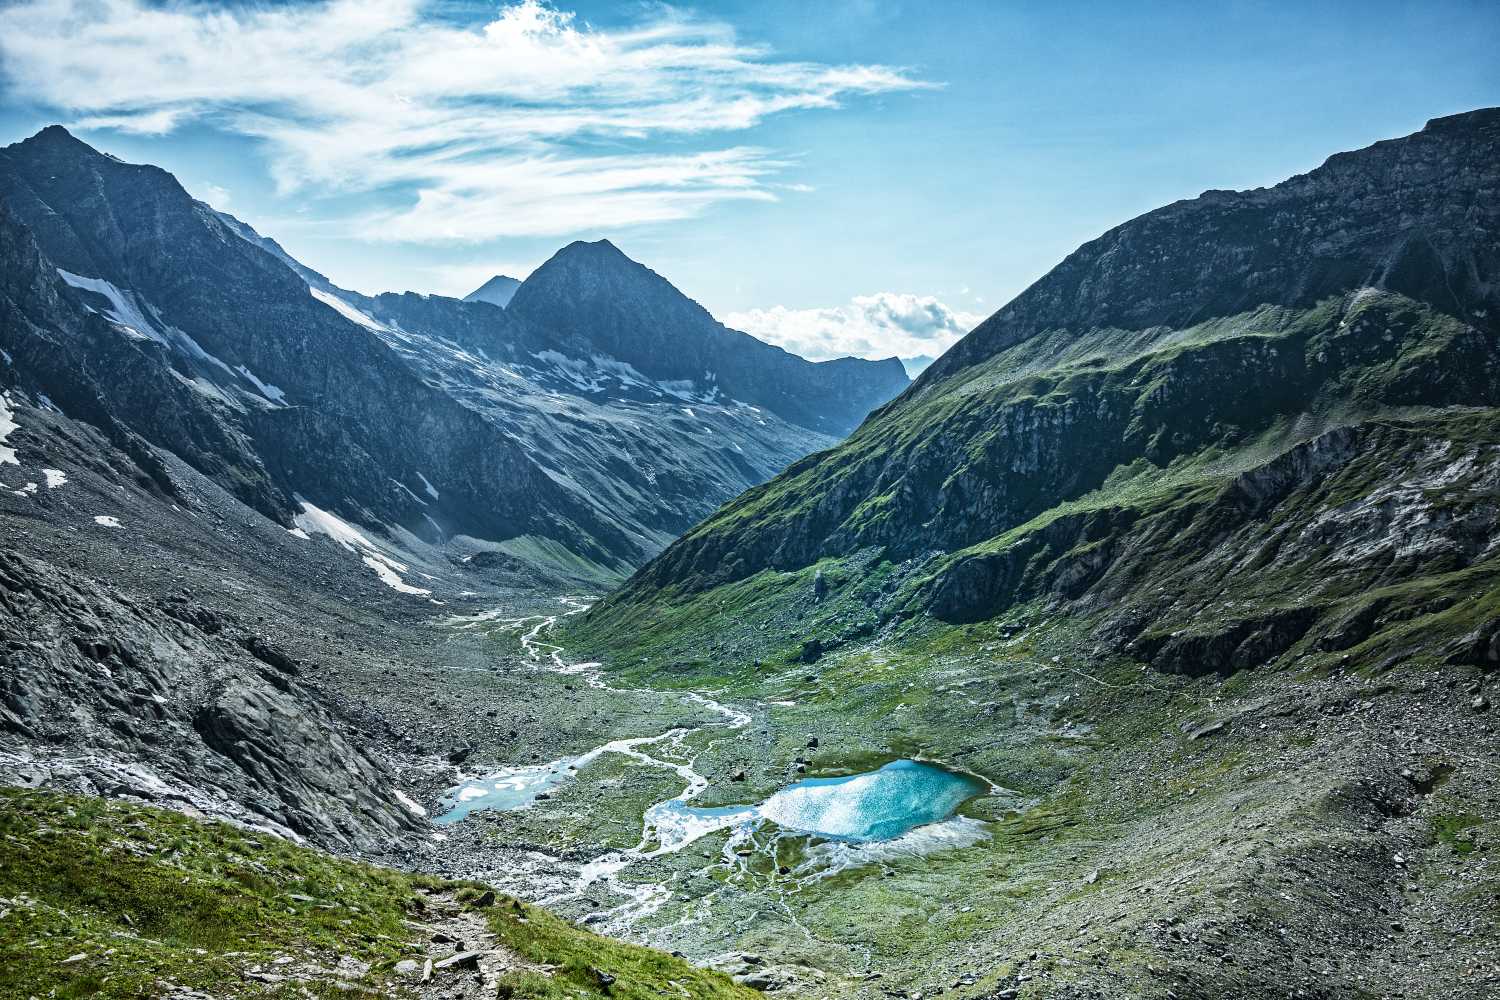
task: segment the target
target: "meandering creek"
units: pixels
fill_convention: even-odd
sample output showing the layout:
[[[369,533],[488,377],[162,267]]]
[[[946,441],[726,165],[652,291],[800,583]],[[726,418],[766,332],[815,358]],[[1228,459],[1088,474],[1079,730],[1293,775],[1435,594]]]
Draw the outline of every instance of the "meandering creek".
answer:
[[[675,853],[711,834],[726,832],[720,863],[748,875],[756,853],[776,856],[783,840],[798,838],[797,862],[780,873],[791,886],[806,885],[848,868],[975,843],[987,837],[983,823],[954,814],[964,802],[992,790],[984,781],[925,762],[899,759],[872,771],[835,777],[811,777],[788,785],[758,803],[704,808],[692,804],[709,783],[693,766],[701,751],[688,744],[705,736],[731,740],[750,724],[751,714],[696,693],[681,696],[718,720],[652,735],[610,741],[578,755],[538,764],[502,767],[466,780],[449,792],[443,809],[433,820],[440,826],[452,825],[479,810],[521,810],[572,781],[585,780],[587,766],[605,755],[623,755],[643,767],[666,770],[684,781],[681,793],[645,808],[640,843],[627,850],[604,851],[578,867],[570,883],[540,897],[547,904],[578,898],[602,885],[627,902],[592,916],[619,932],[657,911],[673,895],[669,887],[618,878],[630,865]],[[503,620],[494,614],[454,620],[455,627],[519,631],[525,657],[542,669],[579,677],[595,689],[625,693],[605,683],[595,663],[566,663],[561,648],[540,638],[562,617],[586,610],[586,603],[564,597],[562,614]]]

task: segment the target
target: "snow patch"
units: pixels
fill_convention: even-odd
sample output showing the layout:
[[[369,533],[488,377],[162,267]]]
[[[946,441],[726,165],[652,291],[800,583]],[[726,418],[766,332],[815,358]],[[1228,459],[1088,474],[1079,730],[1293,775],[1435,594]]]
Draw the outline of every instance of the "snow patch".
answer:
[[[10,407],[8,398],[5,393],[0,393],[0,465],[7,464],[20,464],[14,449],[5,446],[9,434],[18,429],[18,425],[15,421],[13,412]]]
[[[169,339],[146,314],[146,310],[137,301],[134,293],[118,287],[103,279],[86,277],[58,268],[58,274],[69,285],[104,297],[110,304],[103,315],[136,339],[154,341],[169,347]]]
[[[66,474],[60,470],[48,468],[43,468],[47,489],[54,489],[66,484],[68,481]]]
[[[427,595],[431,593],[430,589],[418,588],[405,583],[397,568],[405,569],[404,565],[396,562],[378,553],[363,555],[362,561],[373,570],[382,582],[398,592],[414,595]]]
[[[371,317],[338,297],[320,289],[309,286],[309,291],[312,297],[332,308],[345,318],[367,329],[378,332],[389,332],[389,328],[375,320]]]
[[[23,497],[35,494],[38,490],[38,484],[34,482],[27,482],[22,488],[13,491],[15,495]]]
[[[263,382],[243,365],[233,368],[219,358],[206,351],[188,334],[164,323],[149,304],[144,302],[132,291],[118,287],[103,279],[82,276],[59,268],[58,273],[70,286],[102,296],[110,303],[102,315],[135,339],[152,341],[170,347],[174,347],[199,360],[215,365],[231,376],[237,375],[252,383],[264,397],[275,403],[285,405],[284,394],[278,387]]]
[[[394,789],[394,795],[399,803],[416,816],[423,817],[427,816],[427,810],[407,794],[399,789]]]
[[[440,495],[438,491],[422,473],[418,472],[416,474],[421,481],[427,494],[434,500],[438,500]]]
[[[263,382],[244,365],[240,365],[237,369],[240,375],[253,384],[262,395],[273,402],[285,405],[284,391],[278,387]]]
[[[404,483],[392,478],[391,482],[404,493],[414,502],[423,506],[427,506],[427,501],[419,497],[408,487]]]
[[[111,528],[118,528],[122,527],[118,519],[113,516],[101,516],[93,517],[94,522],[101,526]]]
[[[415,595],[427,595],[432,591],[407,585],[401,575],[409,570],[407,566],[389,557],[359,531],[336,515],[313,505],[298,497],[304,512],[293,519],[296,527],[304,532],[304,537],[309,533],[326,535],[348,550],[360,555],[364,563],[373,570],[381,581],[398,592]]]

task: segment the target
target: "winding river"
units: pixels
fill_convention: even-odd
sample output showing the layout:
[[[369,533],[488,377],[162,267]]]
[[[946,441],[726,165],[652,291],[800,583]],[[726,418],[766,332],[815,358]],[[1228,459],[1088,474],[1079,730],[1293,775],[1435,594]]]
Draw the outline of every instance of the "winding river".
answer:
[[[533,897],[545,905],[579,899],[602,886],[626,901],[585,918],[623,932],[657,911],[673,896],[669,886],[621,879],[631,865],[677,852],[710,834],[727,831],[720,862],[745,881],[751,877],[752,857],[765,851],[775,856],[781,841],[792,836],[804,841],[795,866],[779,873],[795,889],[849,868],[974,844],[988,836],[982,822],[953,814],[963,802],[992,790],[985,782],[923,762],[898,759],[875,771],[832,778],[812,778],[792,783],[758,804],[707,808],[691,805],[709,783],[694,767],[699,754],[722,739],[732,739],[751,723],[751,714],[695,692],[681,697],[717,717],[716,721],[647,736],[613,740],[578,755],[540,764],[502,767],[466,780],[449,792],[444,809],[433,821],[441,827],[455,823],[478,810],[517,810],[578,777],[590,763],[607,754],[624,755],[642,766],[671,772],[683,781],[682,792],[645,809],[640,840],[632,849],[604,851],[577,866],[564,885]],[[449,621],[457,629],[521,630],[520,643],[527,660],[542,669],[580,678],[593,688],[623,694],[638,693],[608,686],[596,663],[567,663],[562,648],[542,638],[561,618],[587,610],[588,604],[576,598],[560,598],[564,612],[505,620],[497,612]],[[694,751],[687,740],[714,730],[723,734]]]

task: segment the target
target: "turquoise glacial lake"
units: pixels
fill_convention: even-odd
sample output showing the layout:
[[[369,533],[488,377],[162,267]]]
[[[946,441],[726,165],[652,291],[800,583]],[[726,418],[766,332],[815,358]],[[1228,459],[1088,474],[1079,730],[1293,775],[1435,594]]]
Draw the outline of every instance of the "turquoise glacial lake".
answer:
[[[712,830],[728,827],[745,828],[767,820],[783,830],[837,840],[861,843],[896,839],[919,827],[949,819],[962,803],[989,790],[981,780],[917,761],[899,759],[873,771],[839,777],[803,779],[779,791],[756,806],[696,808],[679,799],[661,803],[648,812],[648,819],[667,849],[687,843]]]

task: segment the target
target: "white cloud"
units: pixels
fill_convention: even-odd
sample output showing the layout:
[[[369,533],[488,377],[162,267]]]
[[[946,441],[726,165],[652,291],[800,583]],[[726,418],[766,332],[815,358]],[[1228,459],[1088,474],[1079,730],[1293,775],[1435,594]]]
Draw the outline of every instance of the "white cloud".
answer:
[[[796,310],[780,306],[734,313],[722,317],[725,324],[813,360],[850,356],[879,359],[895,356],[907,359],[938,356],[983,319],[983,315],[955,310],[934,297],[902,293],[882,292],[853,298],[850,303],[839,307]]]
[[[200,200],[205,201],[213,207],[221,211],[227,210],[232,200],[230,192],[221,186],[210,182],[203,182],[201,186],[202,195]]]
[[[624,29],[597,30],[535,0],[504,6],[488,23],[462,25],[430,15],[423,0],[332,0],[294,7],[221,7],[178,0],[28,0],[0,8],[0,62],[13,90],[70,114],[79,126],[159,134],[196,120],[264,141],[277,185],[284,193],[376,191],[400,195],[401,207],[368,212],[356,229],[371,240],[478,241],[506,235],[551,235],[687,217],[726,199],[775,199],[769,176],[786,166],[766,150],[743,145],[691,151],[662,151],[659,140],[744,131],[777,112],[837,107],[848,98],[928,86],[896,67],[781,61],[766,49],[739,42],[731,28],[661,8],[648,20]]]

